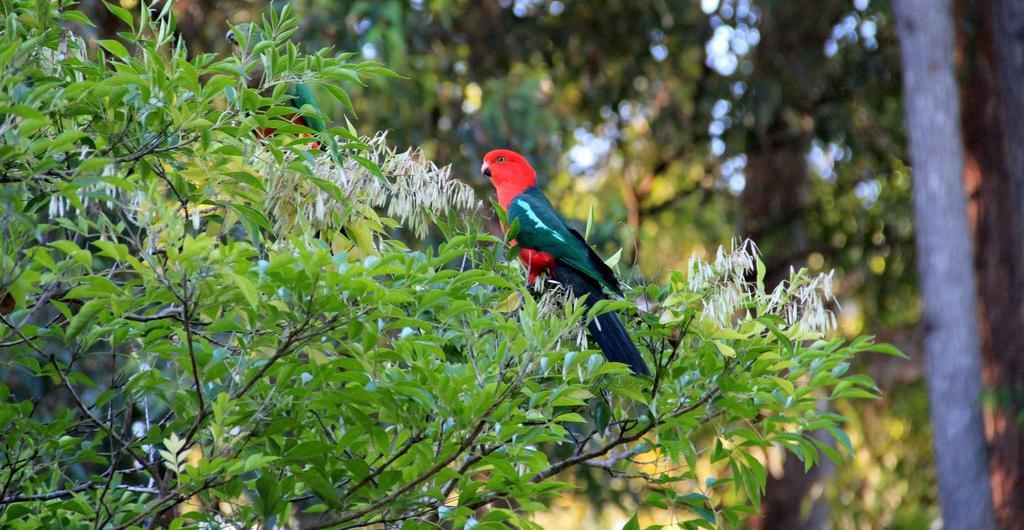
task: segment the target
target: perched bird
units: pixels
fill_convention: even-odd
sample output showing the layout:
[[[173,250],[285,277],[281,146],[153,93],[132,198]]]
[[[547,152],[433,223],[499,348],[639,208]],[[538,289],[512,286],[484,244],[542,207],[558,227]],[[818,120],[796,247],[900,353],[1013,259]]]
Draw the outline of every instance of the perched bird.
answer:
[[[263,31],[260,27],[250,23],[243,23],[228,31],[225,37],[235,48],[240,48],[244,45],[247,50],[254,50],[257,45],[265,39]],[[320,107],[310,87],[304,83],[290,83],[287,87],[287,94],[290,98],[289,105],[296,109],[302,109],[306,104],[319,113]],[[300,112],[286,118],[289,122],[304,126],[316,132],[323,132],[326,128],[325,122],[320,116],[309,113],[304,114]],[[274,134],[275,128],[264,128],[256,132],[261,138]],[[250,73],[250,79],[257,80],[261,75],[260,71]],[[318,149],[320,144],[314,141],[313,148]],[[239,39],[238,33],[242,33],[243,39]]]
[[[622,290],[614,273],[585,241],[584,237],[566,223],[536,185],[536,172],[525,158],[514,151],[501,149],[485,154],[481,171],[493,184],[497,192],[498,202],[506,212],[509,223],[517,222],[519,227],[515,242],[520,246],[520,259],[527,268],[530,284],[534,283],[538,275],[545,274],[578,297],[586,295],[585,304],[589,307],[606,298],[606,291],[622,296]],[[609,361],[627,363],[635,374],[649,375],[649,370],[617,314],[608,311],[588,324],[588,329]]]

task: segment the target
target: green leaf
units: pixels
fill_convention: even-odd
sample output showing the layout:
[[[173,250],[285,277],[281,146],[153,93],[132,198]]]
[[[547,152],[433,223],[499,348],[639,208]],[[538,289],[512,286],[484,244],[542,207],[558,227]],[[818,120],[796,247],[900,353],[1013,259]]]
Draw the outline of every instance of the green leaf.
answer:
[[[907,355],[893,345],[888,343],[874,343],[867,348],[867,351],[875,352],[898,357],[905,359],[910,359]]]
[[[356,118],[356,112],[349,96],[345,90],[338,86],[327,83],[322,83],[321,86],[342,103],[345,108]]]
[[[379,166],[371,160],[365,157],[358,155],[353,155],[353,159],[360,165],[366,169],[378,179],[387,185],[391,184],[384,175]]]
[[[622,254],[622,249],[620,248],[617,252],[608,258],[604,260],[605,264],[610,268],[615,268],[621,258]]]
[[[134,21],[130,12],[123,8],[114,4],[104,1],[103,2],[110,12],[126,23],[130,28],[134,29]]]
[[[714,343],[719,352],[725,357],[732,358],[736,356],[736,351],[730,346],[719,340],[715,340]]]
[[[262,472],[256,482],[256,490],[258,494],[260,513],[263,517],[269,517],[273,515],[277,512],[280,499],[280,481],[270,473]]]
[[[273,230],[273,228],[269,221],[263,214],[263,213],[249,206],[241,204],[234,203],[229,205],[229,206],[237,211],[240,216],[248,220],[260,228],[269,232]]]
[[[587,420],[577,413],[573,412],[557,415],[552,421],[556,423],[562,422],[579,423],[587,423]]]
[[[65,11],[63,14],[64,19],[70,21],[92,27],[95,27],[95,24],[83,13],[79,11]]]
[[[309,471],[297,471],[296,476],[322,500],[335,509],[343,510],[345,507],[341,501],[340,497],[334,486],[322,475],[320,470],[313,469]]]
[[[121,59],[127,59],[130,55],[126,47],[118,41],[114,40],[98,40],[98,44],[118,58]]]
[[[588,210],[587,219],[584,235],[584,240],[589,240],[592,230],[594,223],[594,212],[593,203],[591,203]]]
[[[607,402],[602,399],[594,400],[594,412],[593,410],[594,419],[598,432],[603,432],[608,427],[612,415],[610,407]]]
[[[825,430],[830,433],[834,439],[838,441],[846,450],[848,455],[853,455],[854,451],[850,440],[846,433],[842,429],[835,427],[829,427]]]
[[[98,299],[87,301],[72,318],[69,323],[65,331],[65,343],[70,344],[84,331],[86,327],[99,312],[109,305],[109,301]]]
[[[51,141],[47,147],[51,151],[59,151],[70,146],[87,135],[83,132],[78,130],[67,130],[60,134]]]
[[[259,294],[254,284],[247,278],[241,275],[233,273],[228,273],[227,275],[243,295],[245,299],[251,307],[257,307],[259,303]]]

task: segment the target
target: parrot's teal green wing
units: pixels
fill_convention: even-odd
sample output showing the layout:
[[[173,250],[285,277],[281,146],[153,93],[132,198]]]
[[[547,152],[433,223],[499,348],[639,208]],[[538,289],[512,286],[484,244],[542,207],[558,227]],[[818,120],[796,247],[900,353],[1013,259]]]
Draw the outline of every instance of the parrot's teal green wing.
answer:
[[[518,222],[519,228],[516,239],[521,246],[553,255],[561,264],[570,266],[612,291],[621,294],[621,289],[614,273],[590,247],[578,232],[570,228],[539,189],[534,187],[526,190],[510,203],[507,214],[510,223],[514,220]]]
[[[304,83],[295,83],[290,86],[289,92],[292,97],[292,106],[297,109],[301,110],[305,105],[309,105],[319,114],[321,110],[311,89]],[[326,128],[324,120],[318,115],[299,112],[307,127],[317,132],[323,132]]]
[[[288,105],[300,110],[299,114],[305,126],[316,132],[322,132],[327,129],[325,122],[319,115],[321,109],[310,87],[304,83],[293,83],[288,86],[288,94],[291,99]],[[252,50],[265,39],[264,31],[259,26],[249,23],[243,23],[232,28],[226,35],[226,39],[234,46]],[[301,109],[307,104],[318,114],[302,113]]]

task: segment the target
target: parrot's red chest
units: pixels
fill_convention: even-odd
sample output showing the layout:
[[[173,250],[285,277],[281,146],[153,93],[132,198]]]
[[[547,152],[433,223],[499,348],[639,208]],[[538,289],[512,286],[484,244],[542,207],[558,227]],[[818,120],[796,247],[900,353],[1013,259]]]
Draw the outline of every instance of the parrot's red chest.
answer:
[[[525,248],[521,248],[519,256],[520,259],[526,267],[529,277],[529,283],[533,285],[538,275],[545,273],[552,273],[556,263],[556,258],[550,254],[532,249]]]
[[[262,128],[257,128],[255,133],[258,138],[264,138],[275,134],[277,128],[269,127]],[[306,120],[300,115],[294,114],[289,116],[285,119],[290,122],[299,125],[308,127]],[[311,145],[312,149],[318,150],[320,145],[319,142],[312,142]]]

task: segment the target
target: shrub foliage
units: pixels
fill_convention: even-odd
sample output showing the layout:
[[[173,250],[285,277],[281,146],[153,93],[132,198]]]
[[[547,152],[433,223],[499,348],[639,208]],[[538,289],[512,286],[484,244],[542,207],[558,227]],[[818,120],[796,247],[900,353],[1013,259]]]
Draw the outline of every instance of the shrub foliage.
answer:
[[[361,137],[350,124],[317,133],[293,122],[288,87],[300,82],[349,106],[346,86],[393,74],[382,65],[325,49],[308,55],[289,40],[297,25],[288,11],[268,11],[261,25],[266,40],[227,57],[189,54],[177,35],[168,3],[131,12],[109,4],[126,29],[116,40],[85,41],[74,31],[90,23],[69,1],[5,0],[0,52],[0,374],[0,525],[6,528],[301,527],[536,527],[529,515],[572,486],[573,468],[595,468],[609,476],[628,478],[640,505],[675,510],[675,524],[685,528],[725,526],[754,511],[765,486],[764,449],[780,445],[810,465],[851,451],[838,415],[822,412],[821,401],[833,397],[872,397],[877,389],[868,377],[847,374],[848,360],[860,350],[896,351],[866,339],[829,339],[829,279],[797,271],[785,285],[765,290],[763,266],[752,243],[737,245],[668,278],[667,283],[631,288],[626,300],[599,304],[593,311],[621,310],[653,369],[653,378],[635,377],[585,344],[585,306],[551,291],[541,297],[526,288],[506,242],[481,230],[481,206],[470,188],[414,151],[394,150],[379,133]],[[416,241],[430,225],[443,238],[435,248]],[[826,430],[839,442],[830,446],[807,434]]]

